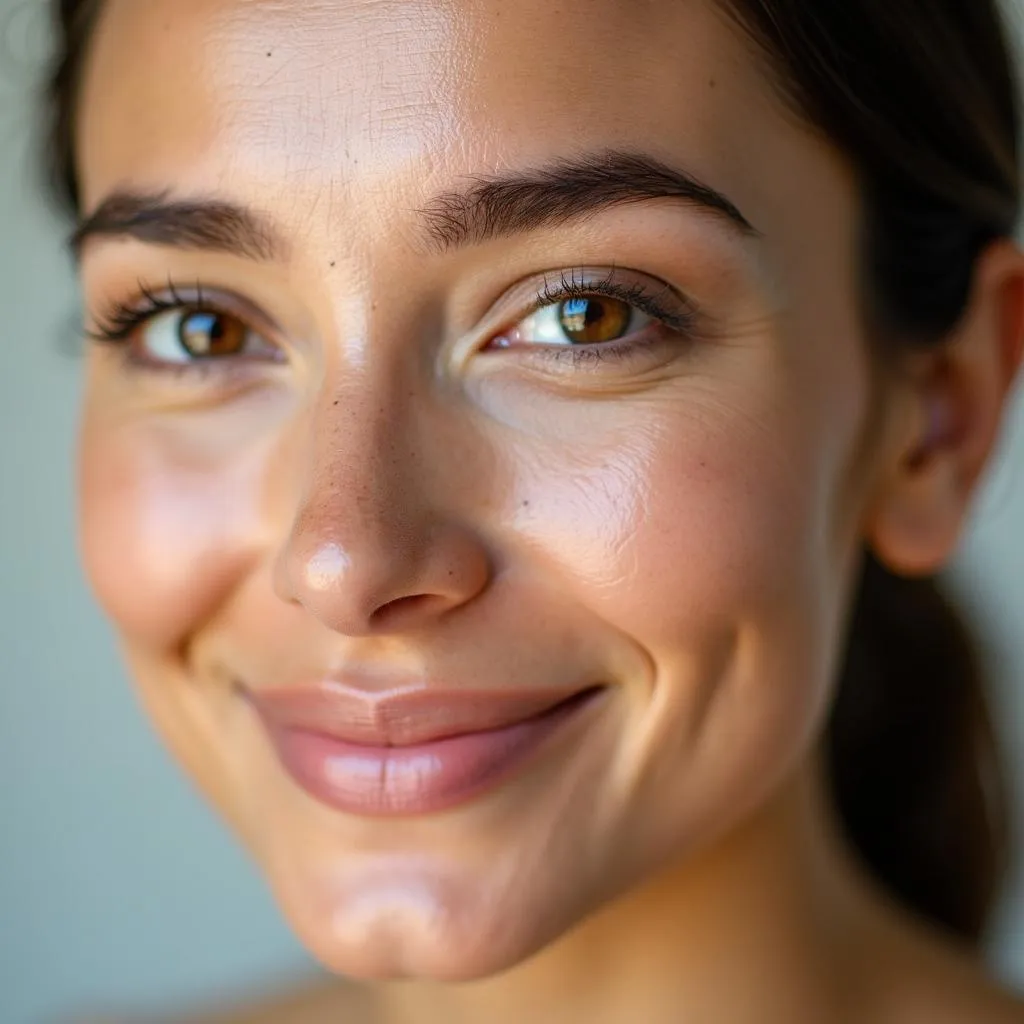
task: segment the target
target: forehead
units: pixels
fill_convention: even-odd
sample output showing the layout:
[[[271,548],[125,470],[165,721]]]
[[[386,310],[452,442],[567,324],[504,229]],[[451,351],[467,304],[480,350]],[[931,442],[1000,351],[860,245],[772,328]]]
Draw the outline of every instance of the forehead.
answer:
[[[700,0],[359,0],[146,0],[106,0],[83,86],[79,143],[85,202],[129,176],[133,183],[202,188],[277,187],[287,179],[290,197],[322,200],[326,186],[338,192],[396,187],[396,182],[449,184],[452,176],[606,146],[647,150],[740,191],[751,154],[791,129],[748,45],[713,4]]]

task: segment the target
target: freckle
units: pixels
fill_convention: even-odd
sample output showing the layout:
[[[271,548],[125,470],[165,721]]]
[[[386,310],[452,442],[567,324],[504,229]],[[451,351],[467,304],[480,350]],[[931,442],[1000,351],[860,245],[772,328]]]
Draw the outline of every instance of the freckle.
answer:
[[[338,406],[340,404],[340,400],[334,400],[333,403],[334,406]]]
[[[333,260],[329,261],[329,266],[333,268],[336,264],[336,260]]]

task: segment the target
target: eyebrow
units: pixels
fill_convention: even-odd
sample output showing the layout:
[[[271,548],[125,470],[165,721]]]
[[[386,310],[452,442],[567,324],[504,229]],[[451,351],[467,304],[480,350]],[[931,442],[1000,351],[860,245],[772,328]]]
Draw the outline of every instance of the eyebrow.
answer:
[[[283,258],[288,248],[283,239],[266,219],[252,210],[227,201],[210,198],[171,199],[168,192],[146,192],[120,190],[111,194],[87,217],[80,222],[68,239],[68,247],[76,261],[80,259],[87,240],[94,237],[135,238],[143,242],[195,250],[226,252],[261,261]]]
[[[563,223],[614,206],[658,199],[675,199],[714,215],[745,237],[757,237],[761,235],[728,197],[687,172],[670,166],[649,155],[640,152],[609,150],[595,154],[560,160],[525,173],[469,176],[468,186],[440,194],[419,211],[424,218],[428,238],[440,251]]]
[[[576,158],[558,160],[526,172],[469,176],[465,186],[440,193],[419,210],[428,242],[440,252],[560,224],[615,206],[659,199],[675,199],[710,213],[747,238],[761,235],[728,197],[690,174],[641,152],[611,150]],[[171,199],[168,192],[117,191],[105,199],[71,234],[67,245],[78,261],[88,240],[95,237],[131,237],[149,243],[196,250],[227,252],[260,261],[283,259],[289,247],[270,222],[249,208],[224,200],[207,197]]]

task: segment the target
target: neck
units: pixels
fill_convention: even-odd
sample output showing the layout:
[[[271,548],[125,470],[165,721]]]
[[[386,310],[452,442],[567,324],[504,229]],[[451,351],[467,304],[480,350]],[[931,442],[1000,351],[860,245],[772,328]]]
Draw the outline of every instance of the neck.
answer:
[[[410,982],[386,984],[381,991],[382,1019],[391,1024],[466,1024],[485,1020],[490,1024],[554,1024],[583,1020],[600,1024],[642,1019],[647,1024],[687,1021],[771,1024],[810,1019],[821,1024],[856,1018],[850,999],[877,912],[878,898],[845,851],[822,791],[820,766],[812,760],[758,813],[724,839],[682,863],[671,865],[644,885],[619,898],[529,960],[495,977],[457,985]]]

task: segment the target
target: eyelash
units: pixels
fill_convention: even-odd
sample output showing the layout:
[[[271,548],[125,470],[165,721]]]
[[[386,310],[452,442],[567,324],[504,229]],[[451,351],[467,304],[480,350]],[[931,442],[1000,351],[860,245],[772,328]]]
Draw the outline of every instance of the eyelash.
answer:
[[[177,363],[156,361],[136,354],[129,344],[133,335],[159,315],[171,311],[182,310],[192,313],[226,314],[240,319],[237,314],[219,304],[205,300],[200,282],[194,285],[194,298],[183,296],[174,282],[169,278],[166,285],[167,297],[157,295],[140,281],[137,285],[141,298],[130,304],[118,301],[113,301],[97,319],[95,330],[85,332],[95,342],[124,348],[124,359],[132,370],[156,372],[177,377],[202,377],[216,373],[221,375],[238,369],[242,358],[197,358]]]
[[[172,310],[186,308],[198,312],[221,312],[211,305],[204,303],[201,286],[196,285],[196,299],[192,301],[183,299],[173,282],[169,280],[167,286],[170,299],[160,298],[140,282],[138,286],[142,299],[134,305],[117,302],[112,303],[98,320],[96,331],[86,332],[96,341],[115,344],[128,341],[133,333],[158,314]]]
[[[553,285],[545,278],[541,290],[523,317],[529,316],[546,307],[563,303],[571,299],[599,295],[619,300],[639,310],[684,338],[694,335],[697,319],[697,310],[687,303],[682,310],[671,311],[660,301],[660,294],[674,292],[667,283],[657,295],[639,282],[624,283],[615,279],[614,267],[603,279],[591,280],[576,276],[576,271],[560,273],[557,284]],[[126,344],[133,334],[158,315],[173,310],[187,309],[192,312],[225,313],[217,304],[205,302],[200,284],[195,284],[195,299],[183,297],[172,280],[167,281],[167,297],[159,296],[139,281],[138,288],[142,298],[134,304],[113,302],[97,320],[96,330],[86,333],[95,341],[107,344]],[[530,345],[532,357],[560,363],[570,362],[574,369],[610,360],[622,360],[656,341],[638,342],[628,338],[576,346]],[[215,359],[196,359],[178,364],[156,365],[139,357],[136,362],[143,367],[178,374],[204,372],[214,368]]]
[[[545,278],[543,287],[527,316],[547,306],[562,303],[570,299],[591,297],[597,295],[617,299],[640,310],[686,339],[692,337],[696,330],[698,315],[694,307],[687,303],[682,311],[671,311],[661,302],[659,294],[673,293],[671,286],[665,284],[657,296],[639,282],[625,284],[615,279],[614,267],[602,280],[588,280],[581,277],[577,279],[573,270],[568,278],[563,270],[554,289]],[[574,369],[586,364],[591,365],[609,360],[623,360],[656,341],[645,342],[629,341],[628,337],[614,341],[573,346],[534,345],[530,355],[557,363],[569,362]]]

